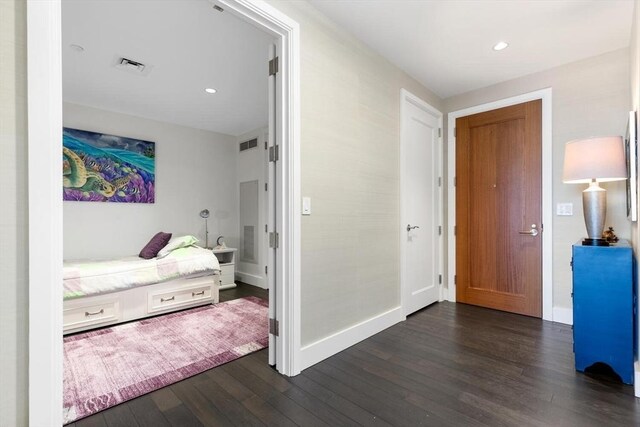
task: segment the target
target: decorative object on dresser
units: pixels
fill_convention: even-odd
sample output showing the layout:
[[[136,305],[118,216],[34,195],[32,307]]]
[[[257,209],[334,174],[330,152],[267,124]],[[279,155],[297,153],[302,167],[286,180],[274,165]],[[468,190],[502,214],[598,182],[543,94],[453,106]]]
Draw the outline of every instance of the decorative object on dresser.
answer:
[[[573,247],[572,267],[573,271],[573,330],[575,361],[575,369],[583,372],[595,363],[605,363],[614,370],[626,384],[633,384],[634,376],[634,346],[635,302],[636,294],[633,276],[633,251],[628,241],[620,239],[619,243],[607,247],[585,246],[578,242]]]
[[[256,297],[248,297],[183,311],[94,331],[64,337],[64,352],[65,358],[63,384],[64,423],[69,423],[179,381],[268,346],[268,302]]]
[[[565,147],[563,183],[588,183],[589,187],[583,191],[583,209],[588,237],[582,241],[582,245],[601,246],[607,246],[608,242],[602,238],[606,213],[606,190],[599,186],[599,182],[609,182],[627,179],[627,173],[624,146],[621,136],[612,136],[569,141]]]
[[[210,215],[210,213],[208,209],[203,209],[205,210],[200,211],[200,217],[204,219],[205,223],[205,247],[206,249],[210,249],[208,245],[208,219]]]
[[[613,227],[608,227],[608,230],[603,231],[603,237],[607,242],[611,243],[615,243],[619,241],[619,239],[615,234]]]
[[[81,201],[135,203],[155,203],[155,142],[68,128],[63,128],[63,201]]]
[[[235,272],[236,248],[217,248],[212,250],[214,254],[218,259],[220,266],[220,278],[221,282],[220,286],[220,290],[222,290],[236,287],[235,280]]]

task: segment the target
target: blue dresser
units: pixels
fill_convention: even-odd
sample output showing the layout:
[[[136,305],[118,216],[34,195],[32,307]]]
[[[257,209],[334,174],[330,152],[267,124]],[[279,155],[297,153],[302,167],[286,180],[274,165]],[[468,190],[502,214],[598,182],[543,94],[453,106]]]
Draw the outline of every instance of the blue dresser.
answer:
[[[575,363],[576,370],[583,371],[596,362],[601,362],[610,366],[622,379],[624,383],[633,384],[635,337],[634,327],[635,323],[635,309],[634,262],[632,248],[628,241],[621,241],[614,246],[604,247],[584,246],[579,242],[573,246],[573,328]]]

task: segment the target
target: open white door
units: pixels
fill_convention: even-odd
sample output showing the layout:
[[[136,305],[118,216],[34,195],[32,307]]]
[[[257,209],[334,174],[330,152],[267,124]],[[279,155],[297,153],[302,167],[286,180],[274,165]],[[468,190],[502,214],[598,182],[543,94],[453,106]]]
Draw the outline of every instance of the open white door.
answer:
[[[269,294],[269,317],[270,321],[269,340],[269,365],[273,366],[277,363],[276,355],[277,323],[271,319],[276,319],[276,291],[275,287],[276,283],[275,277],[276,271],[276,249],[275,240],[276,232],[275,228],[276,220],[276,164],[273,157],[275,155],[276,139],[275,130],[276,132],[276,73],[272,73],[273,62],[276,57],[276,45],[271,45],[269,55],[269,81],[268,86],[269,116],[268,127],[267,152],[266,158],[267,164],[267,225],[264,232],[268,234],[267,238],[266,277]]]
[[[441,281],[441,247],[442,235],[441,212],[441,126],[442,114],[403,89],[401,99],[401,221],[402,302],[404,314],[408,315],[439,300],[439,285]]]

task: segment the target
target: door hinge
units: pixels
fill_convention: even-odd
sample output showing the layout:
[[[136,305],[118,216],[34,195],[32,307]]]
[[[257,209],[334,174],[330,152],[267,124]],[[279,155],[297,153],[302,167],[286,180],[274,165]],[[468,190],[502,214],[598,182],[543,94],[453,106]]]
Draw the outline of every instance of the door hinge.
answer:
[[[443,275],[439,274],[439,280],[438,278],[439,284],[442,284],[442,276]]]
[[[271,162],[275,162],[279,160],[279,145],[275,145],[270,147],[269,148],[269,161]]]
[[[266,276],[268,273],[268,266],[265,265],[265,270],[264,268],[265,274]]]
[[[265,182],[264,187],[265,191],[268,191],[268,184],[266,183]]]
[[[453,184],[455,188],[457,185],[457,180],[455,176],[453,179]]]
[[[457,135],[457,128],[454,127],[453,131],[454,129],[454,137],[458,136]]]
[[[268,148],[268,141],[265,140],[264,143],[264,149],[267,150]]]
[[[442,183],[442,178],[440,177],[438,177],[438,187],[441,187]]]
[[[442,233],[442,226],[438,226],[438,235],[441,235]]]
[[[269,76],[277,74],[279,70],[279,59],[277,56],[269,61]]]
[[[269,333],[275,336],[279,336],[279,321],[273,318],[270,318],[269,321]]]
[[[453,229],[453,233],[455,237],[457,233],[457,228],[454,224]]]
[[[454,284],[457,284],[457,275],[454,275]]]
[[[268,232],[268,226],[269,225],[265,224],[265,232]]]
[[[438,128],[438,137],[440,137],[441,139],[442,135],[442,128]]]
[[[269,235],[269,247],[272,248],[277,249],[279,246],[279,234],[276,232],[270,232]]]

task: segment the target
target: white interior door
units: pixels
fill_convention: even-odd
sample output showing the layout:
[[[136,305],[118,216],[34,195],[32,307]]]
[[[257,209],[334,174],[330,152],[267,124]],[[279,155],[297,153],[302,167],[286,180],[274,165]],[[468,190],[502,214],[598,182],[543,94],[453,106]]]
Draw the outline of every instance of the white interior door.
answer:
[[[275,233],[276,215],[276,169],[275,162],[270,160],[269,151],[273,149],[276,144],[276,126],[277,122],[276,111],[276,75],[269,75],[269,81],[268,86],[269,94],[268,98],[269,102],[269,120],[268,125],[267,154],[265,157],[267,162],[267,225],[264,230],[267,235],[266,279],[269,293],[269,319],[277,319],[276,313],[277,303],[275,284],[276,264],[276,249],[270,244],[269,233]],[[272,366],[276,365],[276,335],[273,334],[270,327],[269,340],[269,352],[268,363]],[[276,57],[276,45],[270,46],[269,56],[270,60]]]
[[[441,241],[442,237],[441,210],[441,135],[441,113],[407,92],[403,91],[402,99],[401,160],[401,231],[403,308],[406,316],[439,300],[439,283],[441,279]]]

